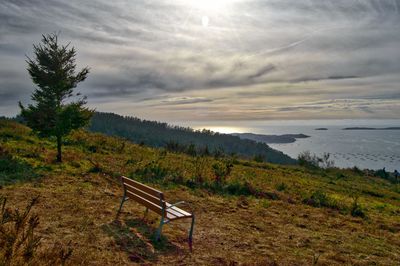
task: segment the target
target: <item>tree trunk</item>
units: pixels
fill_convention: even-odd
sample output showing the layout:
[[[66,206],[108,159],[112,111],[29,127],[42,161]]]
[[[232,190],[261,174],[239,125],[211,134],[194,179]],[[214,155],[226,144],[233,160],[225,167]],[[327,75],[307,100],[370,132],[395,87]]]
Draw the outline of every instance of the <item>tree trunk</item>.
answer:
[[[57,162],[62,162],[62,152],[61,148],[62,144],[62,138],[61,136],[57,136]]]

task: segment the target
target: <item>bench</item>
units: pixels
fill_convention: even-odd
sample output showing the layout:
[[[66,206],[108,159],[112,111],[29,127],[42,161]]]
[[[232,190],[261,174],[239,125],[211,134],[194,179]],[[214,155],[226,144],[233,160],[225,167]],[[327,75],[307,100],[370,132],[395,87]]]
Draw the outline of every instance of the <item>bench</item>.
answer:
[[[186,202],[182,201],[172,204],[169,203],[164,200],[164,196],[162,192],[136,181],[126,177],[122,176],[121,181],[123,185],[124,192],[120,206],[118,211],[117,216],[118,217],[122,209],[123,203],[129,199],[133,200],[142,205],[146,207],[145,214],[146,215],[149,209],[161,216],[160,224],[159,225],[156,236],[156,240],[159,241],[160,239],[163,225],[168,223],[171,221],[181,219],[190,218],[192,219],[189,234],[189,242],[190,250],[192,247],[192,238],[195,219],[193,212],[190,213],[181,209],[176,206],[186,204]]]

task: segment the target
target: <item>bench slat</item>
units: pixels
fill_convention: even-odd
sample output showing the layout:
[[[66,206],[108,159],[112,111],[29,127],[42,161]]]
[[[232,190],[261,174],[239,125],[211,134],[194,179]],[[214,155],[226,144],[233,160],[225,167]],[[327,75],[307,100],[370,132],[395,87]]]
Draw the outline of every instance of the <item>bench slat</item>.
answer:
[[[159,205],[161,209],[162,208],[161,201],[160,197],[155,197],[153,196],[126,183],[127,184],[124,184],[126,190],[131,192],[151,202],[156,205]]]
[[[184,216],[189,216],[189,217],[193,215],[175,206],[173,207],[169,208],[168,207],[167,212],[170,212],[174,214],[174,215],[179,217]],[[171,206],[171,204],[167,202],[166,205],[167,207]]]
[[[148,208],[153,211],[160,215],[162,215],[162,208],[158,205],[156,205],[149,201],[144,198],[141,197],[129,191],[126,191],[126,193],[129,198],[130,199],[134,200]]]
[[[129,178],[122,176],[121,178],[123,183],[125,184],[129,184],[129,185],[137,188],[140,190],[142,190],[151,195],[158,198],[162,197],[163,199],[163,194],[162,192],[145,185]]]

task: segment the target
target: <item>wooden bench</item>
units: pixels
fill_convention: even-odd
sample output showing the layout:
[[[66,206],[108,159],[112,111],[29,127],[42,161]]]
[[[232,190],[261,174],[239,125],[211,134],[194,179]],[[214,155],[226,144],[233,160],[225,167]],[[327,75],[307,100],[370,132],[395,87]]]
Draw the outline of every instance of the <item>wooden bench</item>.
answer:
[[[117,218],[120,213],[124,202],[130,199],[135,201],[146,207],[145,215],[147,214],[149,209],[161,216],[161,220],[156,236],[156,240],[160,240],[163,225],[168,223],[171,221],[179,219],[191,218],[192,220],[190,229],[189,234],[189,245],[192,249],[192,238],[195,219],[193,212],[190,213],[179,208],[178,209],[177,205],[187,204],[183,201],[180,201],[176,203],[172,204],[169,203],[164,200],[164,196],[162,192],[136,181],[126,177],[122,176],[121,179],[122,185],[123,183],[124,192],[120,206],[117,214]]]

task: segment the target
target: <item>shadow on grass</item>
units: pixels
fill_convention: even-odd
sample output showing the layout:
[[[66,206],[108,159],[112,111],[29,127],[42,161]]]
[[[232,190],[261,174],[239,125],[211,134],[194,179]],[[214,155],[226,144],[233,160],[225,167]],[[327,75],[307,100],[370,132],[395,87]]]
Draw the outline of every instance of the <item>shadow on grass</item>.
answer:
[[[126,219],[124,223],[118,220],[114,220],[112,223],[103,225],[102,228],[106,233],[114,238],[115,242],[120,249],[128,254],[129,259],[133,262],[140,263],[153,262],[157,260],[157,255],[175,252],[180,248],[173,244],[164,236],[161,236],[161,240],[156,242],[155,238],[156,230],[147,224],[145,220],[139,219]]]
[[[28,181],[38,178],[40,175],[36,173],[33,167],[27,163],[19,159],[15,158],[6,152],[1,150],[0,151],[0,186],[7,185],[19,182]]]

